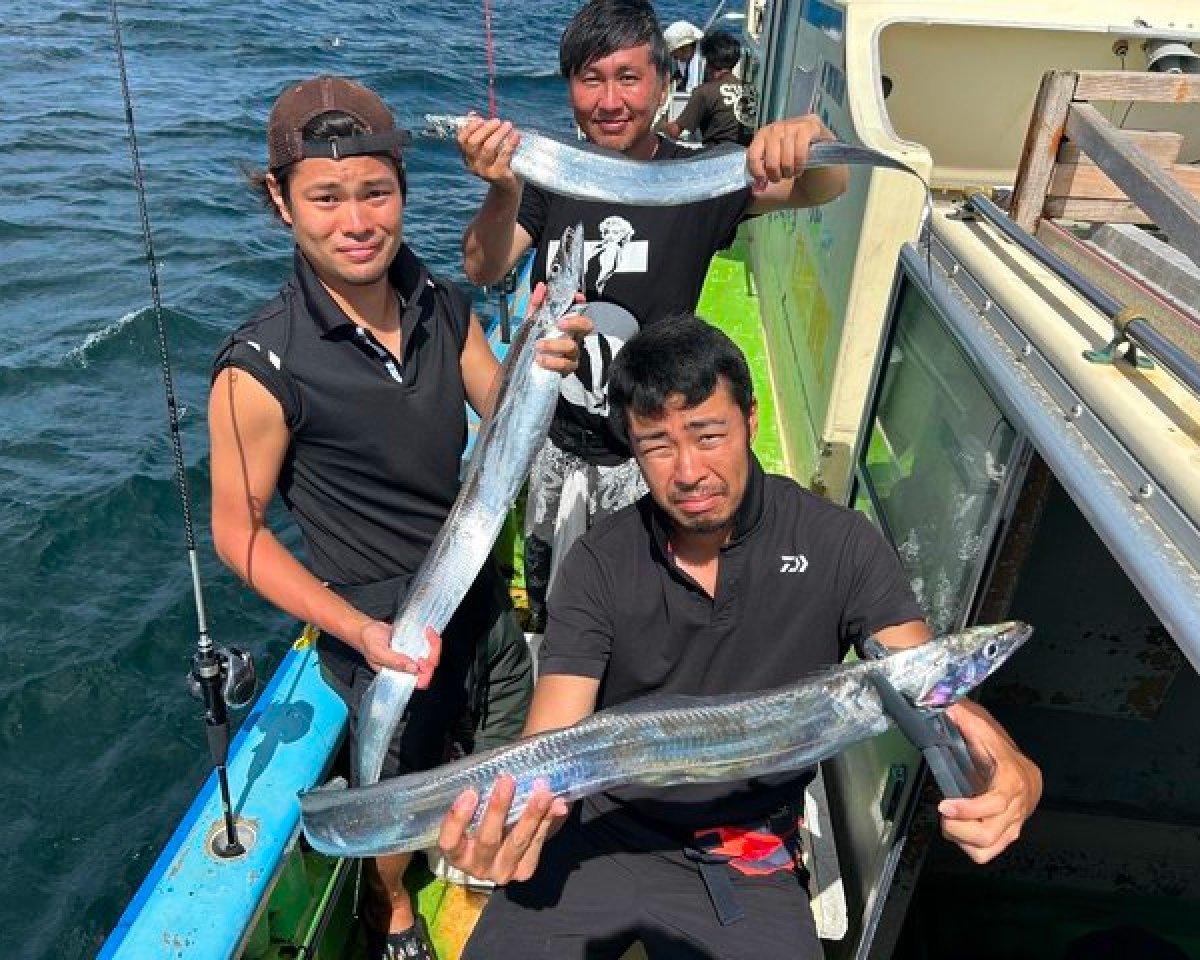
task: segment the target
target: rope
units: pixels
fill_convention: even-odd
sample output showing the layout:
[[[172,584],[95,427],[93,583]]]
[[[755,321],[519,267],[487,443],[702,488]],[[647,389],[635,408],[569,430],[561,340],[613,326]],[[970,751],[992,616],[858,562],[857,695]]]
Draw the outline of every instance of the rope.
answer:
[[[485,35],[486,57],[488,80],[488,100],[489,118],[497,118],[497,108],[495,87],[494,45],[493,44],[491,0],[483,0]]]

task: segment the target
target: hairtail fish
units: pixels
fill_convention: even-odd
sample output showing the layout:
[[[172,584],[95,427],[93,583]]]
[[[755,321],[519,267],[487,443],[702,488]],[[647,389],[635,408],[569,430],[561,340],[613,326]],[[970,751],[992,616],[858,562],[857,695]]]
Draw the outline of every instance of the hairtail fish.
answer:
[[[536,364],[534,347],[537,339],[559,336],[557,321],[571,308],[584,275],[584,244],[582,223],[566,229],[547,274],[546,297],[540,308],[523,324],[505,356],[492,413],[482,422],[466,476],[453,506],[412,581],[392,628],[391,648],[416,660],[428,656],[427,626],[441,633],[481,570],[545,436],[559,395],[561,376]],[[372,784],[378,779],[389,743],[415,687],[415,675],[385,668],[373,679],[359,707],[360,734],[356,762],[359,784]]]
[[[581,199],[650,206],[676,206],[725,195],[752,185],[753,181],[746,166],[746,149],[733,144],[695,152],[697,156],[649,162],[630,159],[622,153],[581,141],[522,129],[510,163],[517,176],[550,192]],[[814,141],[810,146],[805,169],[844,165],[867,165],[903,171],[925,181],[907,164],[873,148],[836,141]],[[427,114],[423,135],[438,139],[454,139],[473,117]]]
[[[569,801],[616,786],[634,784],[661,786],[748,778],[811,766],[857,741],[882,733],[892,723],[869,674],[879,671],[914,707],[937,710],[950,706],[994,672],[1033,632],[1027,625],[1016,621],[976,627],[877,659],[838,665],[771,692],[710,697],[653,696],[601,711],[568,728],[544,733],[434,769],[355,789],[320,788],[300,796],[303,828],[309,841],[318,852],[344,856],[377,856],[433,846],[446,813],[462,791],[471,788],[481,797],[476,824],[498,776],[508,773],[517,781],[510,822],[519,816],[539,782]]]

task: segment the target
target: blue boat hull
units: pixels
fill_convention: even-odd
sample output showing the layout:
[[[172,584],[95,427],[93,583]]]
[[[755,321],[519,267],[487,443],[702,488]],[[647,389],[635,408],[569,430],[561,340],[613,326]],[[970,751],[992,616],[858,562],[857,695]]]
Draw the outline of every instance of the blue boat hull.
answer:
[[[278,872],[299,835],[298,793],[321,781],[342,736],[348,714],[344,703],[321,678],[315,644],[306,633],[291,649],[247,717],[232,745],[228,767],[231,793],[246,854],[232,859],[220,859],[209,849],[213,836],[224,827],[215,773],[209,777],[99,954],[100,960],[140,960],[144,958],[185,958],[189,960],[223,960],[241,953],[274,884]]]

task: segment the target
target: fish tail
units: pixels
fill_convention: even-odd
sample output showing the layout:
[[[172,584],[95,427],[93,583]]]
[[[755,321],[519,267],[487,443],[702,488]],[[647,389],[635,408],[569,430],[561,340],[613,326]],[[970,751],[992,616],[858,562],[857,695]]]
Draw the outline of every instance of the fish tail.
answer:
[[[423,136],[438,139],[456,139],[459,131],[464,127],[468,119],[464,116],[441,114],[425,114],[425,127],[421,132]]]

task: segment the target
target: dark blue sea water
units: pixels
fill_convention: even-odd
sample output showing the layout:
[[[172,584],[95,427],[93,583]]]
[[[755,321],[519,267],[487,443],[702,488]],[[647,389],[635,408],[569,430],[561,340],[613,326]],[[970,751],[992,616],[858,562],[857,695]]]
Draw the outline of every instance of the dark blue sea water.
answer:
[[[0,37],[0,299],[0,749],[0,958],[81,958],[93,956],[208,770],[203,724],[182,683],[197,633],[179,499],[175,489],[157,345],[107,1],[5,0]],[[377,88],[410,126],[425,113],[487,108],[482,0],[446,0],[430,5],[377,0],[130,1],[119,7],[160,278],[209,618],[217,642],[249,648],[269,671],[295,628],[248,592],[215,561],[208,532],[208,464],[205,415],[208,364],[220,337],[275,291],[289,265],[290,237],[259,209],[243,183],[240,165],[262,163],[265,114],[283,84],[309,73],[338,71]],[[538,129],[570,129],[564,89],[556,71],[558,35],[576,5],[572,0],[495,0],[493,27],[500,113]],[[435,269],[462,279],[457,241],[482,193],[451,146],[426,144],[411,151],[407,238]],[[672,0],[659,6],[665,22],[683,15],[703,24],[709,3]]]

